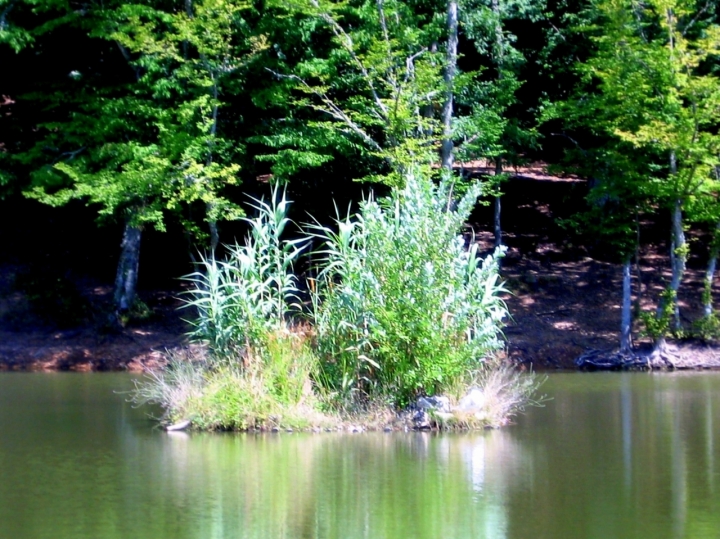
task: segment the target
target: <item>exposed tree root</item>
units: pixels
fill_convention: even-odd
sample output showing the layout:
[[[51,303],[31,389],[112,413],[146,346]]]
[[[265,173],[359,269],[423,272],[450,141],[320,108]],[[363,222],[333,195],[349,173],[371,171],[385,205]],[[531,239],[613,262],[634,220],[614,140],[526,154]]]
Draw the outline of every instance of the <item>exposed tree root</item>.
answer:
[[[677,364],[681,357],[665,348],[655,349],[648,355],[648,363],[651,369],[654,368],[659,368],[661,369],[666,368],[669,370],[674,370],[677,368]]]
[[[644,370],[663,369],[674,370],[679,357],[666,350],[654,350],[650,352],[635,351],[601,350],[594,349],[586,352],[575,360],[575,364],[581,369],[594,370]]]
[[[711,345],[694,342],[680,342],[659,343],[655,349],[633,349],[627,353],[616,350],[603,350],[593,349],[586,352],[576,359],[575,363],[579,369],[592,370],[693,370],[705,369],[720,370],[720,347],[716,344]]]

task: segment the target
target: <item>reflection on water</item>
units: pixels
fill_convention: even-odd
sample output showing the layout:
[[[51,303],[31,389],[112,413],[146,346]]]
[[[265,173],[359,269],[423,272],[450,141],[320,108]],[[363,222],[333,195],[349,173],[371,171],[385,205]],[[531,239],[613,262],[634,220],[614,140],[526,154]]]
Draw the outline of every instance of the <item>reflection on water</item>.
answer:
[[[713,418],[720,412],[720,375],[576,374],[551,376],[544,390],[552,399],[544,408],[534,409],[508,429],[467,434],[437,435],[428,433],[312,434],[251,435],[165,433],[155,429],[142,410],[132,409],[114,389],[128,388],[132,379],[126,375],[32,374],[0,373],[0,538],[151,538],[204,539],[238,537],[249,538],[559,538],[563,537],[632,538],[716,538],[720,529],[720,495],[716,488],[720,451]]]

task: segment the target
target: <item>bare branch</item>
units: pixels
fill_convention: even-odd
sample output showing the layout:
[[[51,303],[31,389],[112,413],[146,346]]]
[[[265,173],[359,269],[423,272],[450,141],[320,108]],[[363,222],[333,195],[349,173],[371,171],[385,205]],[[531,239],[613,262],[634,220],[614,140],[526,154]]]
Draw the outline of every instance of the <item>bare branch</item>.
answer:
[[[86,148],[84,146],[74,151],[71,151],[60,153],[58,161],[61,159],[67,161],[73,160],[78,155],[83,152]]]
[[[698,21],[702,15],[706,13],[710,5],[710,0],[707,0],[704,6],[698,12],[694,18],[692,19],[681,33],[682,36],[685,37],[687,33]]]
[[[406,66],[406,70],[405,77],[402,84],[406,84],[415,73],[414,65],[414,61],[423,54],[429,50],[427,48],[423,48],[423,49],[409,57],[405,60]]]
[[[381,112],[385,121],[387,117],[388,112],[386,107],[378,95],[371,77],[365,66],[355,52],[353,42],[351,37],[333,17],[328,12],[321,12],[320,16],[324,21],[330,25],[333,32],[339,39],[360,70],[372,94],[374,102]],[[309,0],[316,9],[321,9],[317,0]]]
[[[551,137],[552,136],[562,137],[568,139],[577,149],[581,151],[583,155],[587,155],[587,151],[574,139],[568,135],[564,133],[550,133]]]
[[[480,137],[480,133],[475,134],[469,138],[459,143],[455,148],[457,151],[462,150],[465,146],[470,144],[476,140]]]
[[[119,41],[115,41],[115,42],[119,49],[123,57],[131,67],[135,74],[137,82],[141,77],[141,69],[132,64],[132,58],[129,52],[125,46],[121,43]]]
[[[377,5],[379,17],[388,56],[391,56],[392,51],[385,13],[383,0],[377,0],[376,5]],[[395,72],[395,67],[391,62],[390,74],[391,74],[389,82],[396,94],[399,90],[397,82],[397,76]]]
[[[293,74],[289,75],[278,73],[269,68],[265,69],[279,78],[291,79],[298,82],[308,91],[322,101],[326,108],[315,106],[315,109],[325,113],[344,123],[370,146],[377,151],[382,151],[382,147],[358,125],[339,107],[325,93],[320,91],[308,84],[305,80],[298,76]]]

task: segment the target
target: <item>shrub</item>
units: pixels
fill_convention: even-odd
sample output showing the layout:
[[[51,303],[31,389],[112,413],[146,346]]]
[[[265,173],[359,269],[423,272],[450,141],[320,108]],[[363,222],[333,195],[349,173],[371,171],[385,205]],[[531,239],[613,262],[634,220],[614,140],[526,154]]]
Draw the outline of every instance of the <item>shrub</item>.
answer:
[[[639,317],[643,327],[641,334],[649,337],[655,342],[665,337],[671,333],[671,324],[676,300],[674,292],[669,287],[664,290],[660,296],[660,303],[665,307],[659,311],[642,311]]]
[[[697,320],[693,323],[691,332],[692,336],[706,342],[717,342],[720,338],[720,320],[715,313],[710,313],[712,314],[703,317]]]
[[[438,188],[430,180],[410,177],[405,188],[378,202],[371,199],[362,204],[359,216],[338,221],[337,232],[316,224],[309,235],[322,240],[317,287],[311,287],[313,329],[293,324],[289,317],[299,312],[297,283],[291,269],[305,241],[280,238],[287,223],[285,195],[269,204],[256,200],[259,217],[250,221],[251,231],[245,246],[234,246],[227,261],[203,260],[204,271],[188,277],[195,286],[187,305],[198,309],[192,336],[207,345],[208,354],[196,359],[172,358],[166,370],[137,385],[134,397],[137,402],[156,402],[165,407],[167,420],[191,419],[195,426],[208,429],[241,429],[318,426],[334,421],[318,411],[329,401],[346,415],[361,411],[384,417],[378,410],[408,404],[416,395],[446,392],[457,396],[474,383],[487,395],[488,410],[459,420],[466,426],[498,425],[527,402],[535,386],[534,380],[493,364],[484,369],[485,360],[501,345],[500,326],[507,313],[498,276],[497,253],[481,260],[474,244],[468,249],[460,231],[481,191],[475,184],[450,212],[451,187],[443,182]]]
[[[397,406],[406,404],[417,394],[439,392],[458,384],[486,358],[501,346],[500,325],[507,312],[500,295],[504,290],[499,281],[497,262],[498,252],[482,260],[478,255],[476,245],[466,248],[464,237],[459,233],[482,189],[475,183],[459,201],[456,210],[450,212],[451,186],[446,182],[437,187],[428,179],[409,176],[405,187],[382,201],[365,200],[357,217],[337,221],[337,232],[316,225],[315,234],[325,242],[320,252],[323,266],[316,296],[314,314],[319,355],[324,358],[322,379],[343,401],[391,396]]]

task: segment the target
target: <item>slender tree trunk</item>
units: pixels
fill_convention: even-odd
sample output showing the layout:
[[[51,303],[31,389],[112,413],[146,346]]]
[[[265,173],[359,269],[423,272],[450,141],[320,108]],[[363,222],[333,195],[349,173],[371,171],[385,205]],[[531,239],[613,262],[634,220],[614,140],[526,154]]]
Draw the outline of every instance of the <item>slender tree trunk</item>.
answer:
[[[501,18],[502,16],[500,8],[499,0],[491,0],[491,8],[497,20],[497,23],[495,27],[495,38],[497,50],[496,51],[497,60],[498,78],[502,80],[502,70],[504,66],[504,41]]]
[[[217,77],[213,73],[213,79],[212,94],[214,101],[212,112],[212,122],[210,132],[211,138],[208,142],[208,152],[206,161],[206,165],[209,169],[213,162],[214,138],[217,132],[218,116],[218,107],[217,103],[218,97],[218,88]],[[210,233],[210,240],[211,256],[214,258],[216,250],[219,244],[219,235],[217,221],[214,215],[215,211],[215,203],[211,201],[206,203],[206,213],[208,217],[208,222]]]
[[[682,216],[683,202],[679,197],[675,199],[672,212],[671,227],[671,242],[670,251],[671,271],[670,296],[669,300],[664,299],[659,302],[657,314],[658,318],[664,316],[670,303],[672,304],[673,312],[673,319],[672,326],[674,330],[681,330],[680,311],[678,301],[678,293],[686,266],[687,251],[687,246],[683,226],[683,214]],[[671,175],[677,175],[677,163],[675,151],[670,151],[670,171]]]
[[[712,285],[714,280],[714,276],[716,271],[717,261],[718,255],[720,251],[720,244],[718,241],[720,234],[720,222],[718,222],[716,228],[715,234],[711,245],[709,259],[704,281],[703,307],[705,318],[710,317],[713,313]]]
[[[495,33],[495,58],[497,66],[497,76],[499,82],[503,79],[504,57],[504,40],[501,21],[502,17],[499,0],[491,0],[491,8],[496,18]],[[500,185],[498,181],[497,185],[498,193],[495,197],[494,204],[494,239],[496,248],[502,246],[501,207],[501,198]],[[495,177],[499,176],[503,173],[502,157],[498,156],[495,161]]]
[[[454,104],[454,83],[456,74],[457,66],[458,32],[458,4],[457,0],[448,0],[447,9],[447,30],[448,34],[446,54],[445,84],[446,86],[446,97],[442,113],[443,133],[441,163],[442,167],[450,171],[452,169],[454,158],[454,147],[453,140],[452,123]]]
[[[115,283],[114,299],[117,316],[128,311],[132,308],[135,298],[139,264],[140,246],[141,242],[142,228],[138,226],[131,224],[130,217],[126,222],[121,247],[121,253],[118,265]]]
[[[501,210],[501,198],[502,194],[499,190],[498,193],[494,198],[494,232],[495,248],[499,248],[502,244]],[[503,171],[502,158],[498,157],[495,162],[495,176],[497,177],[501,175]],[[497,186],[498,190],[500,189],[499,183]]]
[[[641,310],[641,302],[643,291],[643,285],[642,274],[640,266],[640,247],[641,243],[640,238],[641,238],[639,216],[637,209],[636,208],[635,217],[635,239],[634,258],[636,281],[636,297],[634,307],[635,316],[638,316]]]
[[[680,314],[678,302],[678,292],[685,268],[686,256],[685,250],[686,244],[684,233],[682,226],[682,200],[676,199],[673,210],[672,219],[672,230],[671,253],[670,252],[672,274],[670,286],[670,299],[662,298],[659,304],[657,314],[658,318],[665,316],[667,307],[673,307],[673,318],[672,325],[673,329],[678,330],[681,328],[680,321]],[[664,353],[666,350],[666,340],[665,336],[659,337],[654,346],[655,353]]]
[[[632,323],[632,299],[631,274],[632,256],[627,256],[623,265],[623,292],[621,318],[621,326],[620,349],[620,353],[630,353],[632,349],[631,331]]]
[[[682,201],[678,198],[674,204],[672,223],[672,240],[671,244],[672,250],[671,254],[672,274],[670,288],[672,292],[673,310],[673,326],[675,330],[680,330],[681,326],[679,305],[678,300],[678,293],[686,266],[686,242],[683,228],[682,205]]]
[[[210,167],[213,162],[214,142],[213,140],[217,132],[218,118],[218,113],[219,109],[217,104],[219,93],[217,75],[212,69],[205,56],[201,53],[200,55],[203,62],[210,75],[213,82],[211,86],[211,94],[214,101],[211,112],[211,117],[210,138],[208,141],[208,145],[206,161],[206,167]],[[210,240],[210,256],[214,257],[217,248],[219,244],[219,234],[217,220],[214,216],[215,203],[210,201],[205,204]],[[184,0],[185,13],[190,20],[194,19],[194,0]],[[183,43],[184,56],[187,61],[188,55],[188,43],[186,39]],[[193,182],[203,181],[194,178]],[[191,254],[193,261],[195,257]]]
[[[670,254],[671,268],[670,299],[662,298],[658,305],[657,314],[658,319],[665,316],[667,307],[672,306],[673,310],[672,328],[678,332],[681,328],[680,311],[678,301],[678,292],[686,266],[687,246],[683,228],[683,218],[682,214],[683,204],[682,199],[678,197],[674,201],[671,224],[671,243]],[[666,338],[661,335],[654,344],[654,352],[663,354],[666,350]],[[677,174],[677,160],[675,151],[671,151],[669,156],[670,164],[670,174],[673,176]]]
[[[217,220],[213,218],[208,218],[208,225],[210,233],[210,252],[212,257],[214,258],[216,251],[219,244],[219,233],[217,224]],[[214,204],[211,202],[206,203],[206,210],[209,215],[214,209]]]

